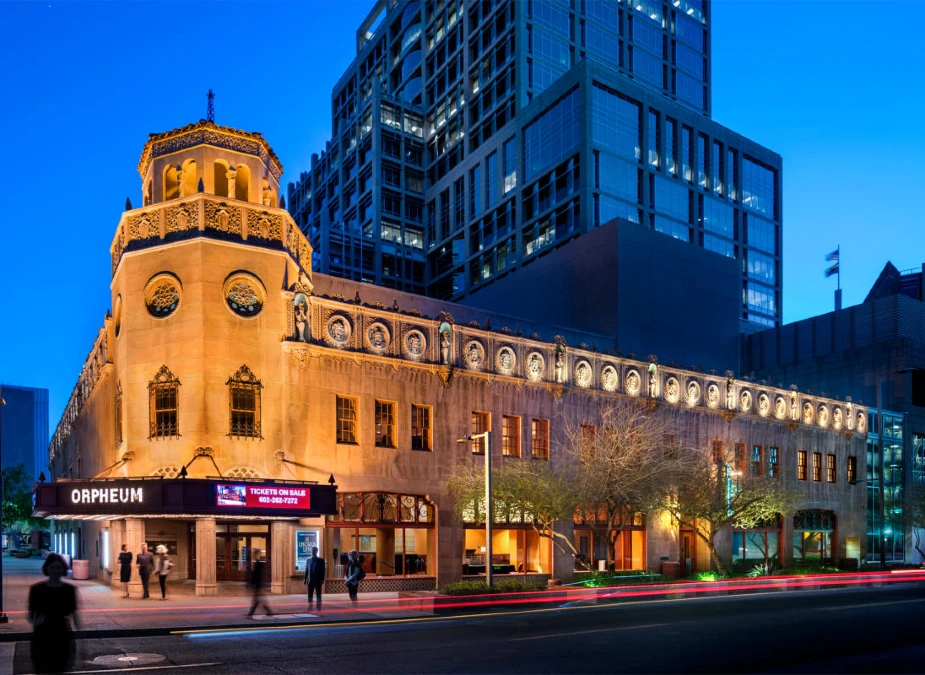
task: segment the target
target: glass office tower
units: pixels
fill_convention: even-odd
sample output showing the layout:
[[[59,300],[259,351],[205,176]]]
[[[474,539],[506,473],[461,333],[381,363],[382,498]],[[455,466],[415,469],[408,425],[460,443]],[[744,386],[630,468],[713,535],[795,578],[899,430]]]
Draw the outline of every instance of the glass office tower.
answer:
[[[704,0],[485,0],[477,3],[458,0],[378,1],[357,34],[357,57],[332,91],[332,141],[289,191],[289,210],[314,244],[317,271],[457,301],[590,229],[619,218],[741,261],[742,319],[768,327],[781,323],[781,161],[780,156],[710,120],[710,5]]]

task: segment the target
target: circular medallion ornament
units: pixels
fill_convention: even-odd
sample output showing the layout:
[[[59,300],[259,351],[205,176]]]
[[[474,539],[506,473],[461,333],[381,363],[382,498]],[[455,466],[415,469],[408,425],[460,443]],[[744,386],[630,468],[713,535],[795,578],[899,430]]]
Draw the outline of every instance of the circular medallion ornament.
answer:
[[[784,419],[786,415],[786,403],[783,397],[779,396],[775,399],[774,409],[775,417],[778,419]]]
[[[514,351],[509,347],[501,347],[496,354],[496,370],[505,375],[509,375],[513,374],[516,363],[516,357]]]
[[[148,312],[153,316],[159,318],[166,318],[175,312],[180,302],[181,287],[178,279],[171,274],[164,273],[155,276],[149,281],[144,290],[144,299]]]
[[[617,371],[612,365],[606,365],[601,372],[601,383],[604,390],[611,392],[615,391],[618,386],[618,376]]]
[[[866,416],[863,412],[859,412],[856,419],[857,419],[856,425],[858,433],[865,433],[867,428],[867,420]]]
[[[590,365],[587,361],[581,361],[576,365],[575,372],[575,380],[577,385],[584,388],[589,387],[592,381],[592,369]]]
[[[352,331],[352,327],[349,320],[343,315],[336,314],[331,316],[328,320],[326,328],[329,340],[336,346],[342,346],[346,345],[350,338]]]
[[[693,406],[698,404],[701,396],[701,392],[699,384],[696,381],[692,380],[688,382],[686,390],[686,400],[689,405]]]
[[[707,405],[712,408],[716,408],[719,404],[720,400],[720,391],[718,386],[714,383],[710,383],[707,388]]]
[[[669,377],[665,384],[665,399],[671,403],[677,403],[680,397],[680,386],[678,380],[673,377]]]
[[[838,407],[834,408],[832,417],[833,427],[836,430],[841,430],[843,423],[843,414],[841,408]]]
[[[826,405],[820,405],[818,408],[816,417],[819,427],[827,427],[829,420],[829,411]]]
[[[763,393],[758,395],[758,412],[762,417],[767,417],[770,412],[770,400],[767,394]]]
[[[545,371],[545,360],[542,354],[538,352],[532,352],[527,357],[526,365],[527,377],[532,381],[542,381]]]
[[[380,322],[375,322],[368,326],[366,334],[367,341],[367,345],[370,351],[379,354],[384,353],[388,348],[390,344],[390,335],[388,327]]]
[[[640,391],[641,381],[639,373],[635,370],[630,370],[627,374],[625,380],[627,393],[634,396],[638,395]]]
[[[814,412],[813,407],[811,403],[808,402],[803,405],[802,414],[802,419],[805,424],[812,424],[814,417]]]
[[[421,331],[415,329],[407,332],[405,336],[404,343],[405,351],[410,358],[419,359],[423,357],[426,349],[426,339],[424,335]]]
[[[471,341],[466,344],[464,351],[464,359],[466,367],[471,370],[481,370],[484,360],[484,348],[478,341]]]
[[[748,390],[744,390],[740,393],[739,402],[739,407],[742,412],[750,412],[752,405],[752,394]]]
[[[234,274],[226,280],[223,289],[223,294],[227,305],[232,312],[239,316],[250,318],[259,314],[263,307],[265,298],[262,285],[257,278],[247,274]]]

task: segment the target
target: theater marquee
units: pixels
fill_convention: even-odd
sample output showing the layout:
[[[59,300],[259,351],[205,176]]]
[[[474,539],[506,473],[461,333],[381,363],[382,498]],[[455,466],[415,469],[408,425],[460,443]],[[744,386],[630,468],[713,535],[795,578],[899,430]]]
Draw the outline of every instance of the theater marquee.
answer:
[[[224,481],[216,479],[188,479],[139,478],[135,479],[60,480],[54,483],[37,484],[34,493],[34,515],[38,517],[69,516],[73,517],[107,515],[117,516],[170,515],[190,515],[292,517],[311,517],[335,513],[336,486],[290,481]]]

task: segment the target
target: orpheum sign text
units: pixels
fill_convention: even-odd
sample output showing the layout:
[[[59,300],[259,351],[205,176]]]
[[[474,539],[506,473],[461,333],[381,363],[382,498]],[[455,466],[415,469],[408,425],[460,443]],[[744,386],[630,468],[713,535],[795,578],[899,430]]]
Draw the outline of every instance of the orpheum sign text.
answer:
[[[131,488],[116,488],[93,488],[73,489],[71,492],[71,502],[74,504],[110,504],[143,502],[144,498],[143,487]]]

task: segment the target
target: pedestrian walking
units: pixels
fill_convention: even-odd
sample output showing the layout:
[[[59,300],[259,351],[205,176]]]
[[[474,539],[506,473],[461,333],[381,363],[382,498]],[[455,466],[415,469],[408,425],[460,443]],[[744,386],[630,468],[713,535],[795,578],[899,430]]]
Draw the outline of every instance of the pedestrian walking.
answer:
[[[47,557],[42,567],[42,572],[49,578],[31,586],[28,599],[28,620],[34,626],[31,641],[31,656],[33,668],[36,673],[60,673],[68,669],[74,659],[75,647],[71,624],[74,630],[78,629],[76,588],[62,581],[62,577],[67,573],[67,567],[62,557],[52,552]]]
[[[325,560],[317,555],[318,551],[318,547],[312,547],[311,552],[311,556],[306,564],[306,568],[304,582],[307,586],[308,596],[308,608],[312,608],[313,595],[317,594],[317,610],[321,611],[322,596],[322,592],[326,574],[326,569]]]
[[[167,547],[162,544],[156,547],[156,552],[158,556],[156,563],[156,570],[158,577],[159,584],[161,592],[161,600],[166,601],[166,584],[167,578],[174,565],[173,561],[169,559]]]
[[[146,543],[141,543],[141,551],[136,557],[136,564],[143,589],[143,594],[142,599],[147,599],[149,596],[149,578],[154,565],[154,556],[148,551],[148,547]]]
[[[263,587],[265,572],[265,562],[261,551],[255,552],[255,558],[249,582],[252,588],[253,598],[251,607],[246,617],[252,618],[258,607],[262,605],[266,612],[267,616],[273,616],[271,609],[267,602],[263,598]]]
[[[121,545],[121,552],[118,557],[118,561],[120,565],[120,580],[122,584],[123,598],[129,598],[129,584],[131,576],[132,554],[128,552],[126,543]]]
[[[357,596],[359,583],[365,576],[365,572],[360,564],[358,552],[354,549],[349,552],[348,557],[348,564],[345,573],[345,583],[350,600],[354,603],[358,601]]]

